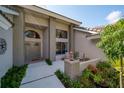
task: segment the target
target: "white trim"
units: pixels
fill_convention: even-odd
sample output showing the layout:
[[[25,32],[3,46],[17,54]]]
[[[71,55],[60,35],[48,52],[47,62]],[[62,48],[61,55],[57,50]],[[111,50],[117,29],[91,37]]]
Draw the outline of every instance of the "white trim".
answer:
[[[93,34],[97,34],[99,32],[89,31],[84,29],[76,28],[72,28],[75,30],[84,32]]]
[[[36,42],[41,42],[41,39],[29,38],[25,37],[25,41],[29,41]]]
[[[96,35],[92,35],[86,38],[89,40],[99,39],[100,37],[100,35],[98,34]]]
[[[56,42],[68,42],[68,39],[60,38],[56,38]]]
[[[1,27],[6,30],[10,28],[11,26],[12,28],[12,24],[7,20],[0,14],[0,27]]]
[[[11,9],[7,8],[3,6],[0,6],[0,10],[5,13],[15,15],[19,15],[19,13]]]

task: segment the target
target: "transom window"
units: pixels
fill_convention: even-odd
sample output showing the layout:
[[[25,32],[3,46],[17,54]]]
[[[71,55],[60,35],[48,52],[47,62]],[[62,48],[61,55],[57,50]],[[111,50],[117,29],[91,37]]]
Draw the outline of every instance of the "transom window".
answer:
[[[26,37],[31,38],[33,38],[40,39],[40,35],[36,32],[31,30],[29,30],[24,33]]]
[[[57,29],[56,32],[56,38],[67,38],[67,31]]]

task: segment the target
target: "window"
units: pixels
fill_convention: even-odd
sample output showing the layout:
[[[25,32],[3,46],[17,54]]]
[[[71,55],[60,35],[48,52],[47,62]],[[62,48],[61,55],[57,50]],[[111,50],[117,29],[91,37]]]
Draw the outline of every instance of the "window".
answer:
[[[67,42],[57,42],[56,45],[56,54],[65,54],[67,51]]]
[[[31,30],[29,30],[24,33],[26,37],[31,38],[33,38],[40,39],[40,35],[36,32]]]
[[[56,38],[67,38],[67,31],[57,29],[56,32]]]

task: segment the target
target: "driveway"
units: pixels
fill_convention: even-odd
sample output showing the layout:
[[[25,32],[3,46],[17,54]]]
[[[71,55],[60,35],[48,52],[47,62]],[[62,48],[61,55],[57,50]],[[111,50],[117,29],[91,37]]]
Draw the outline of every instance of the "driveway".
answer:
[[[56,70],[61,69],[59,70],[64,71],[64,62],[62,61],[56,61],[52,63],[54,64],[50,66],[46,64],[47,63],[43,61],[41,62],[30,64],[29,63],[26,73],[26,75],[23,79],[21,83],[21,86],[19,87],[24,88],[64,88],[64,87],[60,81],[56,76],[54,73]]]

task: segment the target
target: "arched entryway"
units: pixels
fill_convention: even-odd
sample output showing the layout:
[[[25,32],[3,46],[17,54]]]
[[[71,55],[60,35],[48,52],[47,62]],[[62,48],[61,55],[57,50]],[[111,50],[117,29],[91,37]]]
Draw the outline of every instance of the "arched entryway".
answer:
[[[24,36],[25,34],[25,55],[26,63],[30,63],[35,61],[35,62],[41,59],[41,39],[39,33],[36,32],[32,30],[27,30],[29,31],[25,31]]]

